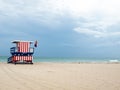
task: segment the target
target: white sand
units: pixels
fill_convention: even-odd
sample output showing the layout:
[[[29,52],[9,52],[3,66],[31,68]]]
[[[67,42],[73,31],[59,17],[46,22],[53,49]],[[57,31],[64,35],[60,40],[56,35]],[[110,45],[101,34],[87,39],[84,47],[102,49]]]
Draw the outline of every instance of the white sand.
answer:
[[[0,63],[0,90],[120,90],[120,64],[77,64],[63,63],[65,64],[57,63],[36,63],[32,65],[16,65],[12,64]]]

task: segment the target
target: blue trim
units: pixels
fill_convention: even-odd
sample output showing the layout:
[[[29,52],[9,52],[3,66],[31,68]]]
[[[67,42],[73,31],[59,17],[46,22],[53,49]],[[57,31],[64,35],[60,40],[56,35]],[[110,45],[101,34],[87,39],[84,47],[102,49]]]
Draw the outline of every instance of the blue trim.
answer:
[[[34,53],[34,49],[35,48],[31,47],[29,49],[30,52],[18,52],[18,48],[14,47],[13,47],[11,48],[10,49],[10,53],[13,55],[26,56],[33,55]]]

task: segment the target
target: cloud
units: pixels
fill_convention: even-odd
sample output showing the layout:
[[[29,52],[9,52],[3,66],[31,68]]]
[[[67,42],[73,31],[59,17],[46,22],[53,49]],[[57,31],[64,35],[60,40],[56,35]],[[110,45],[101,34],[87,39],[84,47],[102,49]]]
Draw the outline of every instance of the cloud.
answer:
[[[107,10],[107,13],[112,13],[112,14],[116,12],[119,13],[117,12],[118,8],[120,8],[119,4],[120,2],[119,0],[113,0],[115,1],[111,0],[112,1],[106,0],[83,0],[85,1],[81,0],[73,0],[75,1],[71,0],[24,0],[26,1],[22,0],[9,0],[11,1],[7,0],[0,0],[1,6],[0,4],[0,9],[4,10],[5,12],[12,11],[14,11],[14,14],[15,13],[19,12],[19,13],[21,12],[23,14],[27,14],[31,13],[35,15],[36,14],[42,14],[38,12],[40,12],[44,13],[45,12],[57,14],[61,14],[61,15],[65,13],[65,11],[70,13],[76,16],[84,13],[85,16],[86,13],[90,13],[89,14],[95,11],[99,11],[98,10],[105,13]],[[36,13],[33,13],[34,12]],[[12,13],[11,13],[12,14],[13,12]]]
[[[112,1],[106,0],[73,0],[75,1],[71,0],[16,0],[0,0],[0,17],[5,16],[13,18],[17,18],[22,17],[30,18],[41,21],[46,22],[50,22],[54,20],[58,20],[57,16],[58,17],[65,16],[66,14],[70,16],[72,17],[70,18],[77,19],[81,17],[88,18],[94,17],[93,16],[96,12],[105,16],[106,17],[111,16],[117,19],[119,18],[120,12],[117,11],[120,9],[119,3],[120,5],[120,1],[118,0],[110,0]]]
[[[99,31],[92,30],[88,29],[83,29],[79,27],[77,28],[75,28],[74,31],[75,31],[82,34],[90,35],[96,37],[103,37],[104,35],[104,33]]]
[[[98,9],[98,11],[93,13],[92,15],[88,16],[83,16],[81,17],[83,21],[77,20],[77,25],[72,29],[75,31],[79,33],[85,34],[87,35],[91,35],[95,37],[100,37],[98,38],[103,37],[101,38],[108,37],[118,37],[120,34],[119,28],[120,28],[119,24],[120,22],[120,13],[114,13],[116,12],[110,13],[106,10],[106,13],[104,9],[103,12],[100,13]]]
[[[111,31],[112,32],[105,30],[107,31],[100,30],[102,31],[98,30],[100,31],[96,30],[87,29],[78,27],[73,30],[75,31],[82,34],[92,36],[98,38],[103,38],[114,37],[118,37],[119,36],[120,38],[120,31],[113,31],[115,32]]]
[[[18,17],[26,16],[34,18],[44,17],[44,15],[48,15],[51,19],[52,18],[56,17],[56,15],[62,15],[62,11],[64,10],[63,7],[65,6],[62,6],[62,1],[64,0],[49,0],[51,1],[47,0],[24,0],[26,1],[22,0],[14,0],[8,1],[10,0],[3,0],[5,1],[0,0],[0,9],[1,13],[7,16],[11,16]]]
[[[60,24],[64,23],[61,19],[61,18],[63,19],[69,17],[73,20],[76,25],[73,25],[74,28],[72,29],[79,33],[87,34],[88,35],[92,35],[95,37],[102,37],[119,35],[119,32],[113,32],[113,30],[111,31],[107,30],[111,27],[119,23],[120,21],[120,12],[118,11],[120,8],[120,1],[118,0],[110,0],[112,1],[106,0],[65,0],[0,0],[0,17],[1,21],[0,22],[2,23],[9,20],[9,22],[13,21],[13,20],[17,21],[17,19],[21,20],[29,20],[29,19],[34,22],[38,22],[38,23],[47,25],[48,26],[56,27]],[[86,22],[82,22],[80,18],[81,18]],[[107,34],[108,32],[109,34],[109,35]],[[13,23],[15,23],[14,21]],[[71,23],[70,21],[69,23]],[[119,27],[118,25],[117,27]]]

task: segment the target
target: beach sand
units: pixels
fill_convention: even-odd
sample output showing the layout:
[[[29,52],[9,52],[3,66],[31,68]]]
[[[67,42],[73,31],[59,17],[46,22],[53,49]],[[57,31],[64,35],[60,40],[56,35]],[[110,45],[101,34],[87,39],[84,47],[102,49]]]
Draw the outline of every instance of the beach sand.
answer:
[[[34,63],[33,65],[21,64],[13,65],[15,64],[0,63],[0,90],[120,90],[120,64],[103,64],[105,63],[100,64],[84,63],[85,64],[69,63]]]

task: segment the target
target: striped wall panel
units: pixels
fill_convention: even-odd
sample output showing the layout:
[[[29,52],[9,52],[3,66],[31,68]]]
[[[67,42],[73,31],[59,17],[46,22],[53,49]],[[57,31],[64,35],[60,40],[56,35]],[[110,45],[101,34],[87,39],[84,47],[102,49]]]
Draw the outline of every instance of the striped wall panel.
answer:
[[[33,56],[13,56],[12,59],[14,61],[32,61],[33,60]]]
[[[18,44],[17,42],[18,52],[29,52],[30,44],[29,42],[19,42]]]

